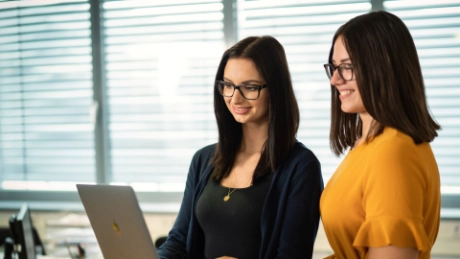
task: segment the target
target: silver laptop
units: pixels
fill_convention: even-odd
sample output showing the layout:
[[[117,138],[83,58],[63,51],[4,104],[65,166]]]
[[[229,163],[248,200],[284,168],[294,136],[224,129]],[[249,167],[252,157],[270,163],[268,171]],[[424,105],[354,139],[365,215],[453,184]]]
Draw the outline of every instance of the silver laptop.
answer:
[[[124,259],[129,258],[144,259],[159,259],[156,249],[152,240],[134,191],[131,186],[93,185],[76,184],[82,202],[102,252],[105,259]]]

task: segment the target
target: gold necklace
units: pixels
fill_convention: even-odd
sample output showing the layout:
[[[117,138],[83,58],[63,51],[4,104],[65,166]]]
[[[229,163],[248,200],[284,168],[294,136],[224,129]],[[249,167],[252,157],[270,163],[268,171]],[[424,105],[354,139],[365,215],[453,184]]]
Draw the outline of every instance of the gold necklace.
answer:
[[[226,187],[228,188],[228,192],[226,196],[225,195],[223,199],[226,203],[230,198],[230,195],[239,188],[234,188],[232,191],[230,187]],[[251,179],[250,177],[251,181],[249,187],[251,187],[253,185],[252,180],[253,175],[251,175]]]
[[[222,199],[226,202],[230,199],[230,195],[235,191],[238,189],[236,188],[234,188],[231,192],[231,188],[228,188],[228,194]]]

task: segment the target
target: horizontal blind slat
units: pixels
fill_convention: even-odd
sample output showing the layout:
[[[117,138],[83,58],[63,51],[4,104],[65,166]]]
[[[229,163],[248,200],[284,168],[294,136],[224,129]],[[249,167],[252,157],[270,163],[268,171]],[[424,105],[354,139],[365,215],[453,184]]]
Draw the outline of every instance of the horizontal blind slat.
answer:
[[[0,2],[0,118],[1,122],[0,133],[0,154],[2,166],[0,176],[1,187],[16,188],[34,183],[63,181],[72,182],[95,182],[95,159],[93,127],[90,120],[89,113],[93,98],[90,17],[88,1],[70,1],[41,2],[23,1]]]
[[[200,148],[217,140],[217,132],[213,110],[213,83],[216,69],[224,48],[223,19],[223,6],[221,1],[185,1],[126,2],[104,2],[104,25],[106,49],[107,95],[110,113],[108,126],[111,144],[112,177],[114,182],[136,183],[141,182],[148,183],[152,186],[166,185],[177,191],[183,191],[189,164],[194,153]]]

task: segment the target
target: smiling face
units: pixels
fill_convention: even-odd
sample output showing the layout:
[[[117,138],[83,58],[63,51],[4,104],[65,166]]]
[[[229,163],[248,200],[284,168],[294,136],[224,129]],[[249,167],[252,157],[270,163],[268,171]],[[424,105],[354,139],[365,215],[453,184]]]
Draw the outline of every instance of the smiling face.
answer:
[[[245,100],[239,91],[235,90],[233,97],[223,97],[227,107],[234,117],[237,122],[244,124],[268,124],[268,90],[265,88],[260,90],[260,97],[256,100]],[[230,58],[225,66],[224,75],[224,81],[229,82],[235,85],[245,84],[260,85],[265,85],[265,81],[258,71],[255,64],[251,59],[239,58]]]
[[[331,85],[335,86],[340,93],[341,107],[342,111],[346,113],[354,113],[367,114],[366,110],[359,92],[357,83],[356,78],[356,73],[354,73],[352,80],[348,81],[343,80],[339,75],[337,69],[333,74],[330,80]],[[332,59],[334,66],[338,66],[342,64],[352,64],[348,53],[346,49],[341,36],[337,38],[334,46]],[[348,65],[344,65],[345,67]]]

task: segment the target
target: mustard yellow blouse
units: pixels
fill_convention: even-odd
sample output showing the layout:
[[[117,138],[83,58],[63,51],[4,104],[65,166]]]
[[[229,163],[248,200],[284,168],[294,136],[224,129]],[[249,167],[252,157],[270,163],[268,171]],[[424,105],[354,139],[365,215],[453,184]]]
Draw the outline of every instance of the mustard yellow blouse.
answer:
[[[423,259],[430,258],[430,252],[437,236],[440,218],[440,178],[438,168],[429,143],[415,144],[411,137],[395,129],[386,127],[383,133],[367,144],[362,144],[348,153],[328,183],[322,194],[320,202],[321,217],[326,234],[334,253],[329,258],[363,259],[368,257],[368,247],[382,247],[390,245],[401,247],[414,247],[420,251],[419,258]]]

